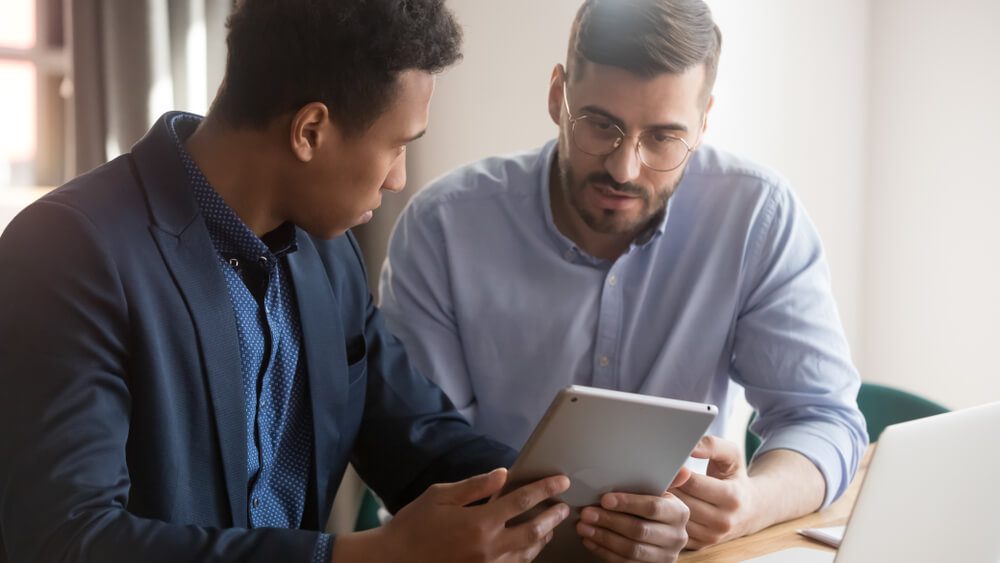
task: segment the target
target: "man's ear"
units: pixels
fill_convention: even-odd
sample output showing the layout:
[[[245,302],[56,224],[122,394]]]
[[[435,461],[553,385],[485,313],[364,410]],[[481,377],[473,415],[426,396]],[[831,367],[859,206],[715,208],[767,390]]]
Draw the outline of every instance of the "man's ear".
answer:
[[[548,109],[550,117],[556,125],[561,125],[561,111],[563,103],[563,93],[565,72],[562,64],[557,64],[553,69],[550,81],[550,86],[548,98]]]
[[[703,140],[704,135],[707,130],[707,126],[709,113],[714,104],[714,95],[710,95],[705,107],[703,115],[703,119],[696,144],[694,150],[700,147]]]
[[[714,105],[714,95],[710,95],[709,99],[708,99],[704,113],[704,118],[701,131],[702,135],[707,131],[707,127],[708,119],[709,114]]]
[[[332,137],[335,132],[335,127],[329,118],[329,111],[326,105],[320,102],[312,102],[299,109],[292,118],[290,129],[290,144],[293,154],[302,162],[310,162],[320,147],[325,143],[334,142]]]

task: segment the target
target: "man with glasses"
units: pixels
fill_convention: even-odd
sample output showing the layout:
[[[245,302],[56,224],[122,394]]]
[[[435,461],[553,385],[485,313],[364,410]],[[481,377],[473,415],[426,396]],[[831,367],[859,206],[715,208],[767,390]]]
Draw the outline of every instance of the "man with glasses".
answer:
[[[555,65],[547,105],[559,137],[538,150],[476,162],[442,177],[417,195],[395,228],[381,282],[381,296],[390,327],[405,343],[418,368],[436,380],[476,428],[516,448],[521,447],[557,390],[572,383],[718,404],[721,414],[692,455],[709,460],[707,470],[663,497],[688,506],[687,547],[696,549],[744,535],[826,506],[846,491],[868,442],[864,424],[855,399],[859,384],[830,289],[829,273],[817,233],[784,178],[756,164],[702,144],[722,37],[701,0],[586,0],[573,23],[566,66]],[[641,512],[643,498],[609,494],[601,506],[584,509],[577,529],[585,545],[607,560],[664,558],[675,545],[680,521]],[[764,441],[748,469],[736,444],[723,440],[733,383],[741,384],[758,415],[752,428]]]

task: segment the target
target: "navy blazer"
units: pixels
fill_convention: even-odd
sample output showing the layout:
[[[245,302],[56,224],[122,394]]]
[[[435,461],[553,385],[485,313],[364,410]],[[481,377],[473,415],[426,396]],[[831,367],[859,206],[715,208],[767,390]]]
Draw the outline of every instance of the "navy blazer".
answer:
[[[0,236],[0,561],[309,561],[348,461],[394,512],[435,482],[458,480],[514,461],[511,449],[475,434],[441,391],[412,368],[398,340],[388,333],[369,293],[360,251],[351,233],[328,241],[298,231],[298,250],[287,257],[300,313],[314,432],[313,466],[302,530],[246,529],[248,494],[244,404],[238,334],[228,290],[211,241],[163,118],[129,153],[67,184],[24,210]]]

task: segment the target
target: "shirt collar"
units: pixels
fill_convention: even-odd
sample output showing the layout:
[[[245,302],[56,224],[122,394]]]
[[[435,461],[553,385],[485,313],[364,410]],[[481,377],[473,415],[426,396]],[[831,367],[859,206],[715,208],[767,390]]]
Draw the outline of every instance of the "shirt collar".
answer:
[[[183,141],[193,133],[202,118],[196,115],[179,113],[167,122],[167,127],[173,139],[198,205],[216,250],[225,257],[237,257],[255,262],[266,269],[271,269],[280,257],[297,250],[296,230],[291,222],[286,222],[260,238],[255,235],[211,185],[184,146]]]

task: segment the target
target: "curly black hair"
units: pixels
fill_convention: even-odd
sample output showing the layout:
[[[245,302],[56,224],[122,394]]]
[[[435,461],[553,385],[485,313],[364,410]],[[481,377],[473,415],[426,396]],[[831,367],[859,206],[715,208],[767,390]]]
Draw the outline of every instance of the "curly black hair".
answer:
[[[228,55],[224,80],[211,111],[232,126],[263,128],[275,118],[317,101],[326,104],[332,117],[348,134],[364,131],[386,110],[396,94],[397,76],[401,71],[414,69],[437,73],[461,59],[461,30],[442,0],[241,0],[228,20]]]

